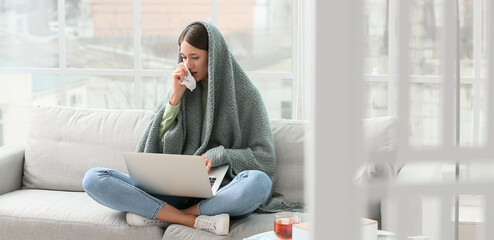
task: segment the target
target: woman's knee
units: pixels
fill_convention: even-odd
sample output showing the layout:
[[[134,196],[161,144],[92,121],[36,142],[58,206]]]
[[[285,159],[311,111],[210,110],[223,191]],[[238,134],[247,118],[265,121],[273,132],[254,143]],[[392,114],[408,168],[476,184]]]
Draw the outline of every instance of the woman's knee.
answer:
[[[270,196],[272,183],[270,179],[264,172],[256,170],[249,170],[241,173],[245,174],[243,177],[245,182],[244,183],[243,191],[240,191],[236,197],[237,199],[233,202],[237,203],[242,202],[242,207],[240,207],[236,204],[230,215],[236,218],[241,218],[247,216],[257,209],[261,205],[268,200],[269,196]]]
[[[104,176],[108,175],[107,170],[109,169],[103,168],[93,168],[89,170],[88,170],[85,175],[82,181],[82,185],[86,192],[91,192],[96,189],[104,178]]]
[[[249,186],[254,189],[255,189],[255,191],[259,196],[263,196],[264,199],[267,200],[267,196],[268,198],[271,191],[272,185],[272,184],[271,180],[268,175],[261,171],[257,170],[248,170],[248,172]]]

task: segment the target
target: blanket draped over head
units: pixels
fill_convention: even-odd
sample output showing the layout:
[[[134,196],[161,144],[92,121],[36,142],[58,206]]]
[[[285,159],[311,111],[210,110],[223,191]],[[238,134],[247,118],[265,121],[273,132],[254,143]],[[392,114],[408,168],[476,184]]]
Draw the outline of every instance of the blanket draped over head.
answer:
[[[188,26],[199,23],[205,26],[209,35],[208,66],[208,94],[206,111],[203,119],[202,108],[202,87],[199,83],[195,91],[186,90],[180,102],[180,109],[175,121],[160,140],[159,133],[160,125],[165,108],[169,100],[169,95],[154,109],[151,121],[145,130],[137,146],[137,152],[158,153],[160,148],[159,144],[163,141],[163,153],[189,155],[206,155],[212,160],[213,167],[228,164],[229,168],[223,184],[229,183],[236,175],[245,170],[261,170],[269,176],[274,185],[277,175],[275,148],[268,115],[259,92],[247,76],[230,52],[222,35],[216,27],[209,23],[201,21],[195,21]],[[279,198],[280,194],[272,193],[270,199],[256,211],[261,212],[275,212],[283,210],[300,210],[301,204],[287,204]],[[179,50],[179,62],[183,61]]]

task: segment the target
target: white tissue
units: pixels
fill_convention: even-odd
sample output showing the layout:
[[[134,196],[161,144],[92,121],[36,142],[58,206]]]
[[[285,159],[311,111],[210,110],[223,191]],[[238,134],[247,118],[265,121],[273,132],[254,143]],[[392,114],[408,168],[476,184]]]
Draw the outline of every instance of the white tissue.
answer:
[[[196,81],[194,77],[191,74],[186,64],[184,62],[183,66],[184,65],[187,71],[187,74],[182,82],[179,81],[179,82],[181,85],[185,85],[190,91],[193,91],[196,87]]]

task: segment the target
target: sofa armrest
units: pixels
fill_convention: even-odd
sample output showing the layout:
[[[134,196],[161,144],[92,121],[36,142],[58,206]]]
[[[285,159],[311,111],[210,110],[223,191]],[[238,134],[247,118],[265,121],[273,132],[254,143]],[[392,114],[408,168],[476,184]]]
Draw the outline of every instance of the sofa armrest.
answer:
[[[23,168],[24,158],[25,144],[23,143],[21,144],[15,144],[7,145],[0,147],[0,195],[13,191],[21,189],[22,185]]]

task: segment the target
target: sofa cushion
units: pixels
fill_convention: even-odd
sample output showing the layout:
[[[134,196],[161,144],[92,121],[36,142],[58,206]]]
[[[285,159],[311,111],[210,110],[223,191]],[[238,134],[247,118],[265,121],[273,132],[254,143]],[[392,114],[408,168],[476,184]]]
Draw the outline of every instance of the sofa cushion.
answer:
[[[397,173],[398,169],[396,161],[396,146],[398,126],[397,125],[397,118],[393,116],[388,116],[384,117],[380,117],[364,119],[362,132],[364,139],[364,148],[365,152],[368,156],[372,156],[375,153],[379,153],[378,158],[375,158],[368,162],[362,161],[360,163],[360,168],[358,169],[355,177],[358,182],[367,182],[377,180],[382,180],[386,181],[394,179],[394,178]]]
[[[133,227],[126,224],[125,213],[113,210],[103,206],[97,203],[84,192],[71,192],[28,189],[0,195],[0,229],[8,229],[8,231],[0,231],[0,239],[36,239],[40,240],[65,239],[77,240],[98,239],[113,239],[117,240],[128,239],[152,239],[157,240],[162,239],[164,230],[158,227]]]
[[[386,116],[382,117],[368,118],[363,120],[363,134],[365,142],[364,148],[368,151],[374,152],[379,151],[390,151],[396,149],[397,133],[397,118],[394,116]]]
[[[284,200],[288,202],[299,202],[303,204],[304,196],[304,150],[305,128],[304,121],[296,120],[277,119],[271,121],[271,126],[274,138],[277,161],[278,178],[274,185],[274,191],[284,194]]]
[[[83,109],[55,106],[48,107],[33,107],[25,155],[23,187],[31,188],[78,191],[83,191],[81,182],[87,170],[94,167],[107,167],[126,172],[126,166],[121,152],[128,151],[135,151],[137,143],[150,118],[151,111],[127,110]]]

